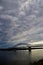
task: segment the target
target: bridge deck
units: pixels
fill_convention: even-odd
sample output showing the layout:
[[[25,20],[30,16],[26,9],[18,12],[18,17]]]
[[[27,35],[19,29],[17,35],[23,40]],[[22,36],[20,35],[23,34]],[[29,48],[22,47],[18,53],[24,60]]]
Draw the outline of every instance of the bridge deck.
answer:
[[[31,51],[33,49],[43,49],[43,48],[37,47],[29,47],[27,48],[0,48],[0,51],[8,51],[15,50],[13,51],[18,50],[27,50]]]

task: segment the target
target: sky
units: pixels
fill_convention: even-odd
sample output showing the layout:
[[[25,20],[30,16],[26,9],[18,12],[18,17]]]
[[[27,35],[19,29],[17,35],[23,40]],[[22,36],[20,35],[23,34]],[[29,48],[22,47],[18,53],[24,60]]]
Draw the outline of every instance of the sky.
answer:
[[[0,0],[0,47],[8,47],[13,46],[19,43],[27,43],[28,44],[34,42],[35,43],[36,42],[40,42],[41,44],[41,41],[43,45],[43,0]]]

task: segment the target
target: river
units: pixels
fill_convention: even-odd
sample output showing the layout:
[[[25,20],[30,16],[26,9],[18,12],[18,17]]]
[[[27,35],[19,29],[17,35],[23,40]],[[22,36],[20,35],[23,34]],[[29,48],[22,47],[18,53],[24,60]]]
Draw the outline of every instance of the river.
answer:
[[[19,51],[21,50],[15,51],[0,51],[0,61],[1,65],[3,64],[8,65],[29,65],[29,63],[37,62],[38,61],[42,59],[43,59],[43,49],[38,49],[36,50],[31,50],[31,52],[30,52],[27,50],[23,50]]]

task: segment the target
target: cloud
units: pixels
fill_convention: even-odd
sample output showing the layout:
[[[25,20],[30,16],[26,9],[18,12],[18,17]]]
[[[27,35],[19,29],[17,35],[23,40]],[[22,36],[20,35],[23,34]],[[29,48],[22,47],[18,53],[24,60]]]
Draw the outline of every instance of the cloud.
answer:
[[[0,6],[0,10],[3,10],[5,8],[2,6]]]
[[[30,43],[30,45],[35,47],[35,46],[39,47],[37,46],[42,46],[43,48],[43,41],[36,41],[38,42],[34,42]]]
[[[42,3],[42,0],[39,1],[39,0],[18,0],[18,1],[14,0],[12,1],[12,0],[6,0],[5,2],[6,2],[6,4],[5,3],[3,3],[3,7],[0,7],[0,8],[2,11],[0,12],[1,14],[0,14],[0,30],[3,33],[3,35],[1,34],[1,41],[3,41],[4,42],[3,39],[6,41],[6,44],[5,45],[7,44],[7,46],[10,45],[10,42],[11,42],[11,45],[14,45],[21,42],[26,42],[26,43],[30,43],[32,40],[34,42],[43,40],[43,15],[42,15],[43,14],[43,5],[40,4]],[[4,10],[1,9],[4,7]],[[6,39],[4,39],[4,36]],[[5,5],[7,5],[5,6]],[[5,4],[5,5],[4,4]],[[16,6],[17,5],[17,6]]]

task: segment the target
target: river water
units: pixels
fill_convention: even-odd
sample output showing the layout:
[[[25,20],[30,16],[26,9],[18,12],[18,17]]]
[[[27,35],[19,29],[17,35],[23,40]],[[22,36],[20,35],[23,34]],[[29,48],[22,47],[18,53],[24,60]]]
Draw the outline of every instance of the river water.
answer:
[[[38,50],[31,50],[31,52],[30,52],[27,50],[23,50],[19,51],[21,50],[15,51],[0,51],[0,61],[1,65],[3,64],[8,65],[29,65],[29,63],[37,62],[38,61],[42,59],[43,59],[43,49],[38,49],[40,50],[36,49]]]

